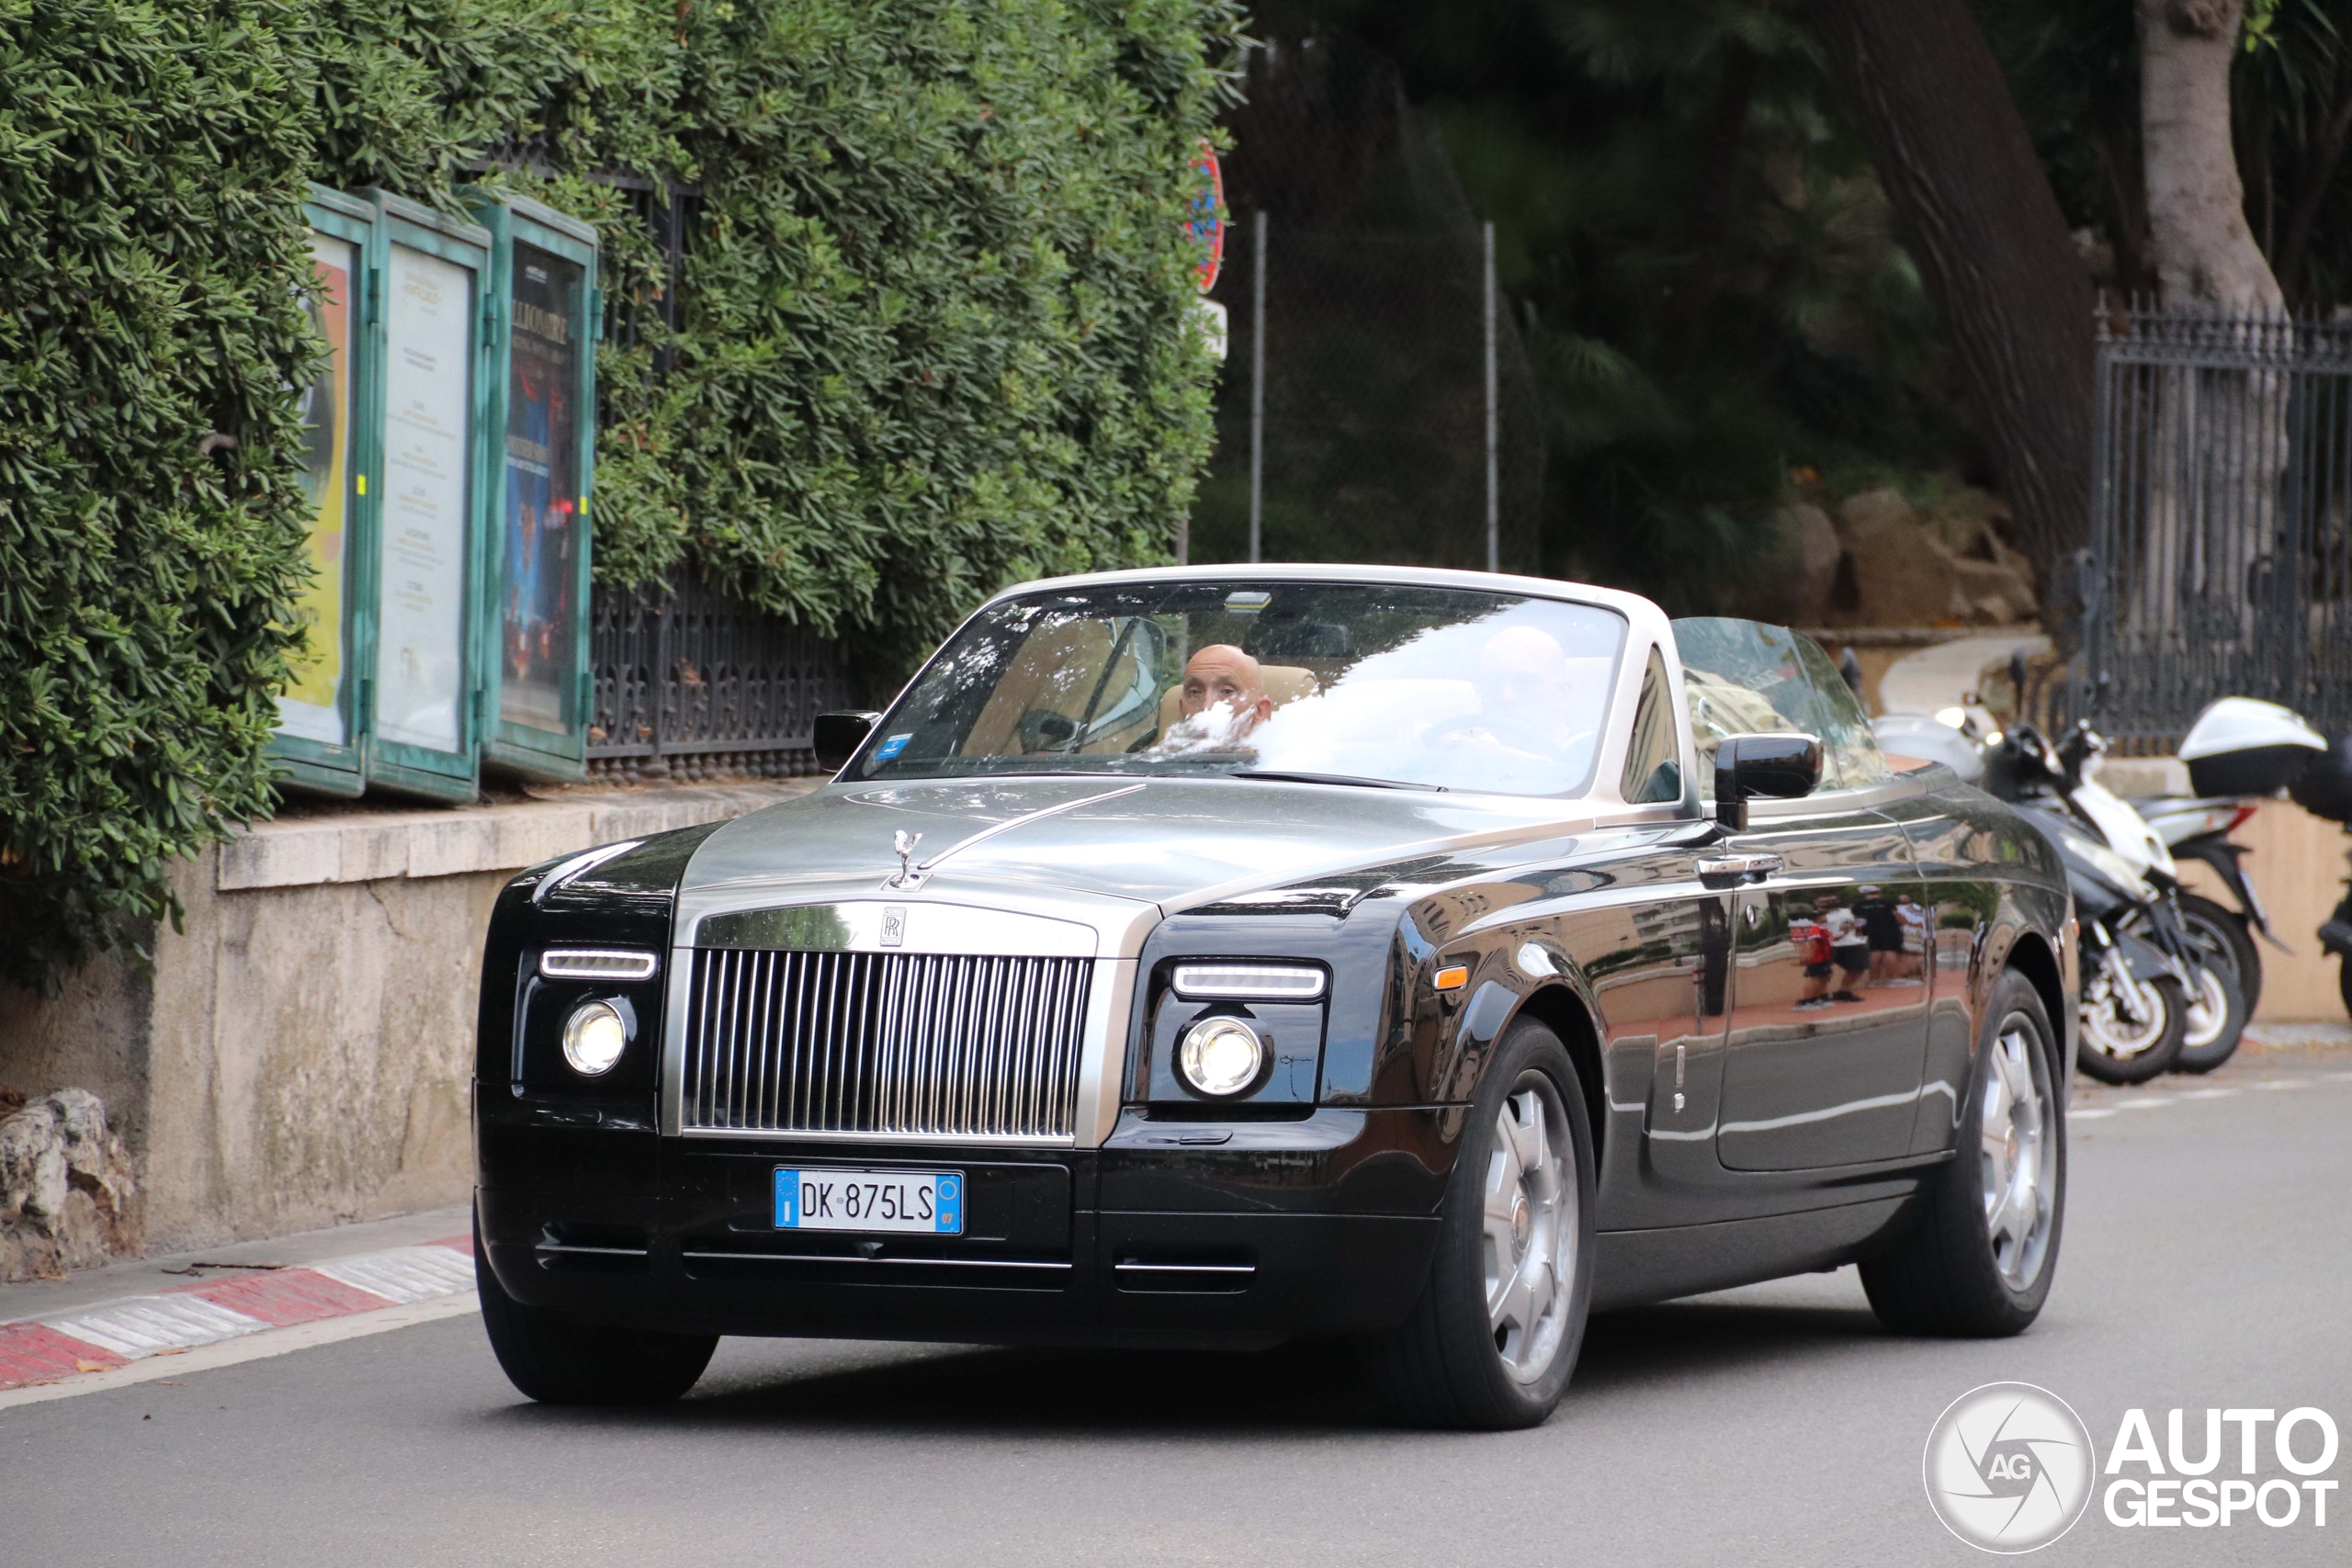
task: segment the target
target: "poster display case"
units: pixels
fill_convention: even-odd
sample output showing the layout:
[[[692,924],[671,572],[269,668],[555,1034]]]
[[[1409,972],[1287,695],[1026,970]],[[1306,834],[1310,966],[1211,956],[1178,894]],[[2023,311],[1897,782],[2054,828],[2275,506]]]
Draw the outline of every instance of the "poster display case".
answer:
[[[268,752],[287,782],[314,792],[356,796],[364,789],[364,751],[358,710],[358,679],[369,631],[370,474],[376,471],[376,422],[361,365],[368,356],[369,281],[374,262],[375,208],[367,202],[313,185],[306,201],[314,276],[303,302],[328,351],[314,378],[300,395],[305,434],[303,483],[310,508],[309,558],[312,577],[298,601],[297,616],[307,633],[306,645],[291,660],[292,680],[277,700],[279,725]]]
[[[376,390],[381,413],[381,475],[376,508],[375,621],[371,673],[363,684],[367,777],[371,785],[431,796],[470,798],[476,794],[479,698],[478,614],[487,497],[483,407],[488,383],[482,303],[488,285],[490,235],[485,230],[401,198],[376,192],[381,307]]]
[[[308,634],[279,702],[270,756],[287,787],[345,796],[377,790],[450,801],[474,798],[482,765],[548,780],[583,778],[591,698],[587,649],[594,412],[594,346],[602,317],[594,229],[526,197],[473,192],[479,225],[379,191],[354,197],[313,186],[308,201],[313,277],[303,298],[327,354],[302,398],[311,577],[294,611]]]
[[[594,433],[594,347],[602,317],[594,228],[525,197],[476,191],[473,209],[492,238],[489,322],[492,382],[484,398],[491,458],[490,526],[484,547],[486,595],[481,609],[485,764],[526,776],[560,781],[583,778],[589,709],[590,512]]]

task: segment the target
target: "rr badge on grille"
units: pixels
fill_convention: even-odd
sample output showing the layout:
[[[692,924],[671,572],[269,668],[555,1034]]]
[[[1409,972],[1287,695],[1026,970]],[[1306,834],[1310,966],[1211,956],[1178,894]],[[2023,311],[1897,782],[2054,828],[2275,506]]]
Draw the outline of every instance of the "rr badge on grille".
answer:
[[[896,949],[903,944],[907,909],[900,907],[885,907],[881,934],[881,945]]]

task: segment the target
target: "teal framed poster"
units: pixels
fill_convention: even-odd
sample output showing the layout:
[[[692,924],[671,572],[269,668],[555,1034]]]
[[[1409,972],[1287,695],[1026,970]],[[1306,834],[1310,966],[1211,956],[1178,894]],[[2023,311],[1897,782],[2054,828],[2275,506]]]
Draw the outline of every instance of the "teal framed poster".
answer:
[[[490,378],[483,405],[491,449],[483,602],[480,607],[484,698],[482,752],[485,765],[530,777],[561,781],[583,778],[592,692],[588,656],[595,392],[594,353],[602,316],[596,231],[584,222],[517,194],[475,191],[469,196],[491,236]]]
[[[377,212],[372,204],[313,185],[304,206],[311,226],[312,281],[303,301],[328,352],[314,378],[300,393],[305,438],[303,482],[311,516],[308,549],[312,577],[296,604],[307,645],[292,658],[290,682],[277,699],[278,726],[267,750],[284,785],[316,793],[357,796],[365,788],[365,735],[360,724],[358,672],[365,668],[372,628],[373,504],[368,479],[376,468],[378,423],[370,399],[371,288]]]
[[[379,318],[373,381],[382,454],[375,515],[373,648],[361,690],[368,784],[435,798],[469,799],[475,795],[481,700],[478,608],[484,569],[486,340],[482,302],[487,298],[491,237],[485,230],[399,197],[374,191]]]

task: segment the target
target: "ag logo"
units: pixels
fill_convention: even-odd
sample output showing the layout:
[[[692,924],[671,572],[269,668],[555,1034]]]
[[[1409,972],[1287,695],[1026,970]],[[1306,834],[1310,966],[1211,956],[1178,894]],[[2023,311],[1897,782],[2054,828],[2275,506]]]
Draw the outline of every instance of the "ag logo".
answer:
[[[2096,1477],[2096,1455],[2089,1432],[2069,1405],[2044,1389],[2019,1382],[1997,1382],[1973,1389],[1946,1408],[1930,1431],[1923,1461],[1923,1479],[1931,1506],[1941,1522],[1962,1540],[1988,1551],[2009,1554],[2036,1551],[2062,1536],[2082,1517]]]

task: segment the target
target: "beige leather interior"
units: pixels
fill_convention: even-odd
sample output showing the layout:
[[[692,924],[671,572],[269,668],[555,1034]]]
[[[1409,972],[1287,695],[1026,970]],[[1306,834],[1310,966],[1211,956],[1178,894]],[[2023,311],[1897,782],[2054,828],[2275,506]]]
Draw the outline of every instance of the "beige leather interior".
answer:
[[[959,751],[966,756],[1002,755],[1016,752],[1015,732],[1022,716],[1035,707],[1076,716],[1111,650],[1111,636],[1104,622],[1082,618],[1027,637],[1000,681]]]

